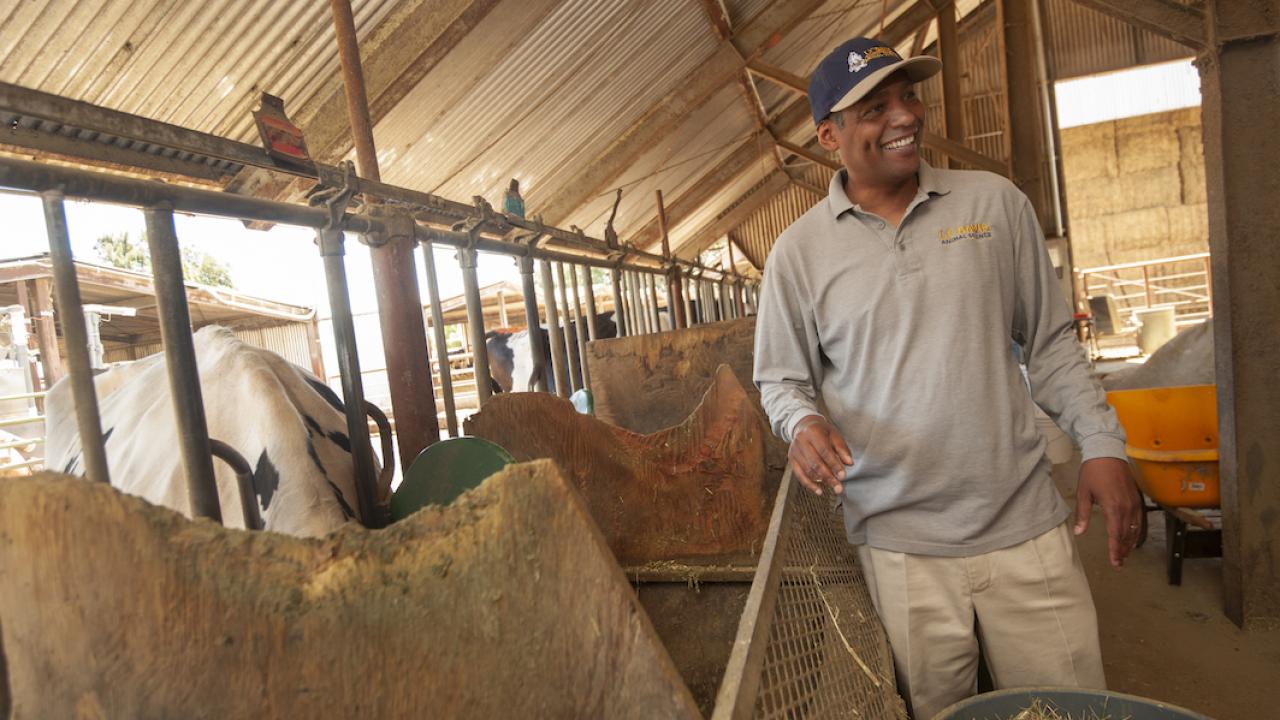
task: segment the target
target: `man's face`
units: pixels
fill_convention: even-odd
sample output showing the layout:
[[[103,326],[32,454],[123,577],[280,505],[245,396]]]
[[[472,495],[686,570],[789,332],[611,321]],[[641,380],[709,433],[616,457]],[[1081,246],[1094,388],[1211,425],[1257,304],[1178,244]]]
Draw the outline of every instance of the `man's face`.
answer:
[[[843,116],[843,128],[831,119],[824,120],[817,128],[819,142],[824,148],[837,153],[853,178],[860,184],[877,185],[894,185],[917,173],[920,161],[919,144],[924,124],[926,108],[915,92],[914,85],[902,71],[889,76],[871,93],[850,107],[838,112]]]

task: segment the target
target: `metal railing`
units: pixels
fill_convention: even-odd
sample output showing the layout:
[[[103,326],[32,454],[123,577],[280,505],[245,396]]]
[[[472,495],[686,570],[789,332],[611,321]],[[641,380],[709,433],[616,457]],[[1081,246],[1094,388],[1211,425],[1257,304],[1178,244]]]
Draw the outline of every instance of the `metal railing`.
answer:
[[[143,140],[159,147],[312,178],[322,184],[323,207],[311,207],[12,158],[0,158],[0,186],[39,193],[43,198],[57,302],[65,338],[70,379],[86,474],[93,481],[110,482],[81,302],[63,208],[66,197],[141,207],[146,215],[157,303],[182,460],[194,515],[221,519],[194,350],[173,213],[182,212],[313,228],[323,260],[359,501],[362,510],[375,508],[375,471],[344,261],[346,233],[356,233],[371,245],[410,241],[422,250],[432,314],[441,307],[433,251],[436,245],[454,247],[463,278],[478,402],[489,400],[488,364],[483,313],[476,271],[477,252],[498,253],[516,258],[522,278],[525,306],[530,318],[538,317],[532,268],[539,265],[558,394],[568,395],[572,376],[583,377],[585,341],[594,338],[594,322],[587,322],[588,333],[571,348],[567,343],[570,316],[582,327],[584,298],[588,318],[596,315],[593,288],[582,280],[594,266],[610,272],[619,333],[628,336],[660,329],[657,284],[665,280],[667,297],[683,289],[683,307],[668,307],[671,327],[737,317],[755,307],[756,283],[732,272],[642,250],[619,242],[610,225],[603,240],[592,238],[579,229],[563,230],[529,219],[495,213],[482,199],[469,205],[360,178],[349,164],[340,169],[318,164],[284,168],[256,147],[0,83],[0,109],[111,135]],[[437,366],[449,432],[458,432],[452,373]],[[436,357],[448,357],[441,317],[432,317]],[[348,212],[350,200],[359,192],[382,203],[362,213]],[[531,332],[535,366],[542,363],[541,333]],[[386,519],[365,511],[362,522],[377,528]],[[425,347],[421,362],[430,362]]]
[[[22,471],[32,472],[44,466],[44,454],[36,455],[34,448],[45,444],[45,437],[25,437],[15,436],[12,440],[0,441],[0,451],[9,450],[14,451],[0,459],[0,477]],[[0,417],[0,428],[18,427],[44,423],[45,417],[36,407],[30,407],[27,412]],[[32,401],[42,401],[47,393],[39,391],[0,396],[0,403],[23,400]]]
[[[1075,270],[1077,287],[1081,297],[1111,296],[1120,311],[1130,313],[1136,310],[1157,307],[1172,307],[1175,311],[1175,322],[1179,325],[1194,324],[1212,315],[1212,281],[1209,252],[1187,255],[1080,269]]]

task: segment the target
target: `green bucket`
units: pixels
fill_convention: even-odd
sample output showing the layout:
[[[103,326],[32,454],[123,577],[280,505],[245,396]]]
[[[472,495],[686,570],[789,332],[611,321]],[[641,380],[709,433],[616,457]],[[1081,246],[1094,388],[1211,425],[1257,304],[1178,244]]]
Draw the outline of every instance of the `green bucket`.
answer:
[[[464,436],[440,441],[423,450],[406,471],[405,478],[391,498],[391,514],[393,522],[404,518],[426,505],[448,505],[461,494],[480,485],[486,478],[515,461],[503,447],[483,438]]]
[[[1108,718],[1115,720],[1213,720],[1207,716],[1166,703],[1136,696],[1102,690],[1052,687],[1030,687],[997,691],[978,695],[952,705],[935,715],[932,720],[1011,720],[1038,700],[1063,716],[1078,719]]]

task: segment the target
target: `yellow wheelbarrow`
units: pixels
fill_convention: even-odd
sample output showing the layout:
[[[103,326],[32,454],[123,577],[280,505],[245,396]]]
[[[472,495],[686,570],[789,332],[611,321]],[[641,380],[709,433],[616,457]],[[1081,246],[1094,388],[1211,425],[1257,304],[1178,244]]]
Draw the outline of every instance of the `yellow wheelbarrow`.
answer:
[[[1195,509],[1217,509],[1220,505],[1216,388],[1213,384],[1175,387],[1112,391],[1106,395],[1127,435],[1126,450],[1141,490],[1164,512],[1168,547],[1168,574],[1170,584],[1181,584],[1181,561],[1187,557],[1221,557],[1221,531]]]

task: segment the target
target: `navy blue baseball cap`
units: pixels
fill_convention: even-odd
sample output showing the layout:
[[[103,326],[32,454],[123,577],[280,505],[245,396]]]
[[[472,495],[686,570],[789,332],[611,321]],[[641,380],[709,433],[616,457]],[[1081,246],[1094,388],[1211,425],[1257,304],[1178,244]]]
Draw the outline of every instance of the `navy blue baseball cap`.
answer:
[[[882,80],[895,71],[903,70],[913,82],[928,78],[940,71],[942,66],[940,60],[932,56],[924,55],[903,59],[893,47],[877,39],[858,37],[841,44],[821,61],[810,77],[808,95],[815,125],[819,123],[831,113],[849,107],[875,89]]]

